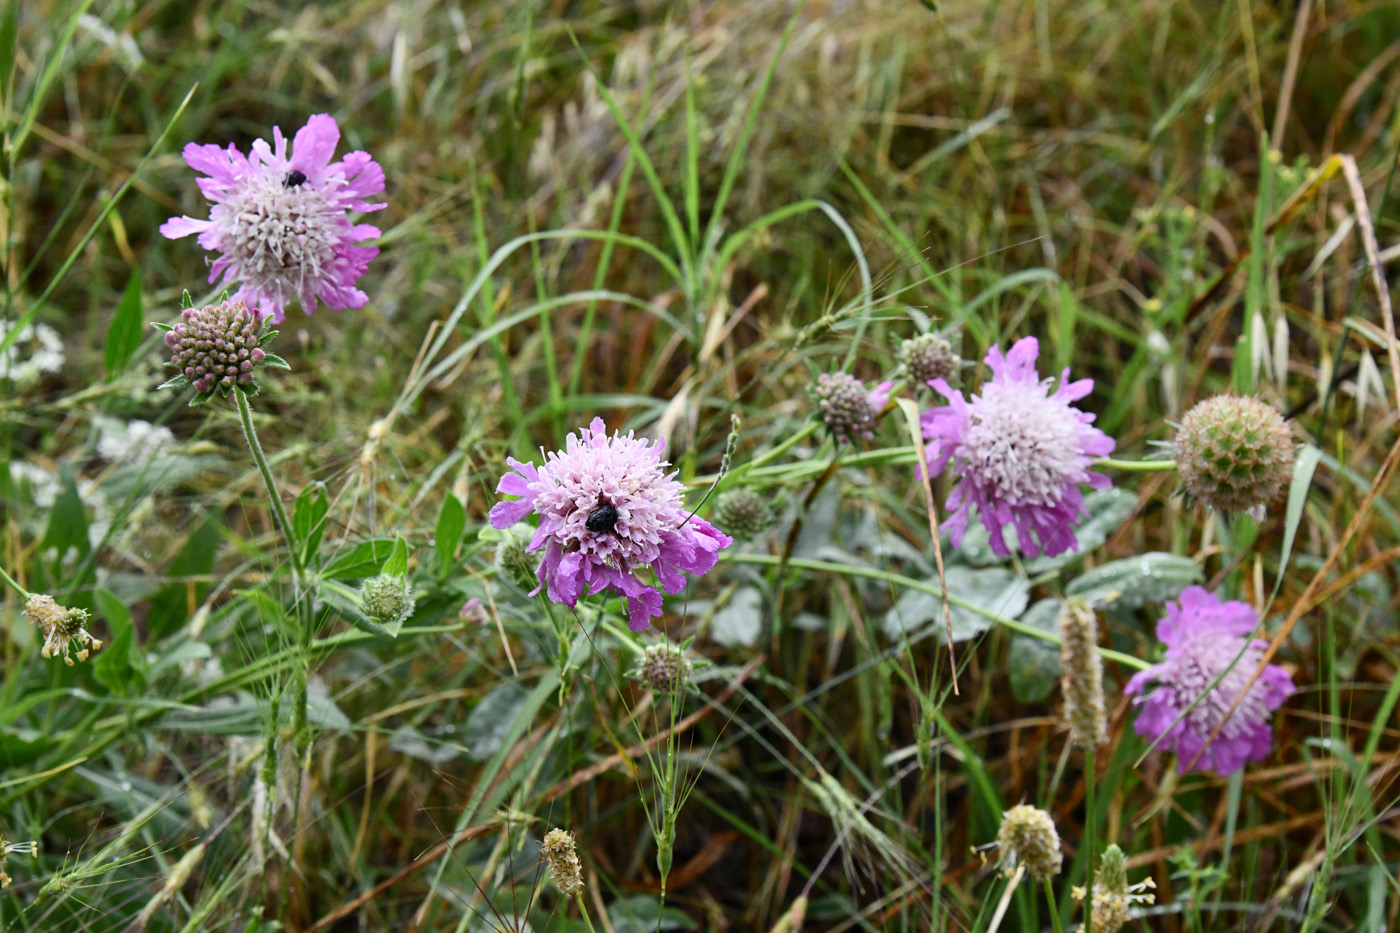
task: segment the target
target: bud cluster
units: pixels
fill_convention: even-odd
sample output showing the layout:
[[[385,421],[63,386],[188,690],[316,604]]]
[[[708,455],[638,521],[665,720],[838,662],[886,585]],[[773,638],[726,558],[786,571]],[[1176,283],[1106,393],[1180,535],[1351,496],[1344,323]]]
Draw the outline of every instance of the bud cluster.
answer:
[[[691,668],[691,664],[680,649],[668,643],[664,642],[647,646],[639,670],[639,676],[648,688],[659,693],[669,693],[683,686],[688,679]]]
[[[289,369],[284,360],[263,350],[263,345],[275,337],[269,318],[261,318],[240,299],[226,300],[201,308],[191,307],[187,293],[180,321],[172,325],[156,324],[172,354],[169,364],[178,374],[160,388],[181,388],[191,384],[198,393],[191,404],[197,405],[206,400],[217,390],[225,397],[236,387],[247,394],[256,394],[255,370],[264,365]]]
[[[941,378],[950,381],[958,372],[961,361],[949,342],[933,334],[924,334],[901,342],[898,353],[902,372],[913,386],[920,388],[926,387],[930,381]]]
[[[364,581],[361,591],[361,602],[365,615],[372,620],[392,629],[398,629],[413,613],[416,604],[413,588],[404,575],[382,574]]]
[[[876,417],[887,402],[891,382],[882,383],[873,391],[867,389],[862,381],[849,374],[840,372],[832,374],[821,374],[810,392],[819,409],[819,417],[839,442],[849,442],[858,439],[871,439]]]
[[[751,539],[768,530],[772,525],[776,517],[768,501],[752,490],[743,487],[726,490],[717,497],[712,519],[723,531],[737,539]]]

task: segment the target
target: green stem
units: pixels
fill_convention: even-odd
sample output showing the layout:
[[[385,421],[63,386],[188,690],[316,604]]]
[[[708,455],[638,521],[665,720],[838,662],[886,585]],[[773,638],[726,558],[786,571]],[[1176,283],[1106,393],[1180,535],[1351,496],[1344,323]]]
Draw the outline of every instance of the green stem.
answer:
[[[276,483],[257,436],[253,422],[251,410],[245,394],[241,389],[236,389],[234,393],[237,399],[241,422],[246,441],[260,472],[268,496],[274,519],[290,551],[294,570],[294,580],[298,582],[304,568],[292,533],[292,529],[279,495]]]
[[[582,897],[576,897],[575,900],[579,907],[580,913],[589,933],[595,933],[588,911],[584,904]]]
[[[1054,933],[1063,933],[1063,928],[1060,918],[1059,911],[1050,882],[1047,878],[1043,883],[1045,893],[1048,905]]]
[[[5,572],[3,568],[0,568],[0,577],[21,596],[20,597],[27,600],[32,594],[20,585]]]

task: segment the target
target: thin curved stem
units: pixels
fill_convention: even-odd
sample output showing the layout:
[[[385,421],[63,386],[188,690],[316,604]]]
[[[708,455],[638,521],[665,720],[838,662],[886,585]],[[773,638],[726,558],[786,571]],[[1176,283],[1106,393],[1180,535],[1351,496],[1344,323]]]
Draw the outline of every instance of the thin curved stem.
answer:
[[[298,584],[304,568],[292,533],[292,529],[279,495],[275,479],[261,447],[252,419],[251,409],[244,392],[240,389],[235,389],[242,427],[248,446],[261,474],[275,522],[283,536],[291,555],[294,577]]]

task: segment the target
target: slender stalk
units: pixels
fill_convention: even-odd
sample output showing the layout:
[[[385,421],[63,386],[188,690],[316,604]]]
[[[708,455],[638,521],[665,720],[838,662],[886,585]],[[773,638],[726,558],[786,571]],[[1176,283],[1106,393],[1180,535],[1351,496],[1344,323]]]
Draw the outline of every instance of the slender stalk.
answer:
[[[243,431],[250,451],[259,469],[268,496],[274,519],[290,551],[294,572],[294,581],[299,585],[299,580],[304,568],[292,533],[292,529],[279,495],[275,479],[261,447],[252,419],[251,409],[244,391],[235,390]]]
[[[0,568],[0,577],[11,587],[18,593],[21,598],[28,599],[32,594],[19,584],[5,572],[4,568]]]
[[[1084,933],[1093,933],[1092,919],[1096,819],[1095,800],[1096,769],[1094,742],[1089,742],[1085,750],[1086,809],[1085,824],[1085,835],[1087,850],[1085,862],[1085,877],[1084,920],[1083,929]]]
[[[1058,907],[1050,881],[1046,879],[1043,884],[1054,933],[1063,933],[1063,929],[1059,913]]]
[[[575,900],[579,907],[580,913],[589,933],[595,933],[591,919],[582,897],[576,897]]]

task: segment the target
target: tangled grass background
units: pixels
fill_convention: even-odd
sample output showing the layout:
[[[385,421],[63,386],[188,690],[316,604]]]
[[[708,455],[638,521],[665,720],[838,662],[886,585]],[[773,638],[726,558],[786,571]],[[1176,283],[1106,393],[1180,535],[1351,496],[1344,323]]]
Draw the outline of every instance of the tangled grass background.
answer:
[[[1400,372],[1387,273],[1399,252],[1392,175],[1400,145],[1400,13],[1379,4],[940,2],[333,2],[309,4],[38,1],[6,4],[0,26],[3,105],[2,567],[18,586],[77,611],[99,648],[71,667],[40,653],[66,614],[38,627],[13,588],[0,611],[0,929],[12,930],[1068,929],[1084,920],[1076,896],[1110,843],[1098,890],[1124,893],[1126,930],[1387,930],[1400,927],[1400,639],[1397,598]],[[187,142],[248,145],[324,112],[340,124],[340,151],[369,151],[387,179],[361,307],[306,316],[291,299],[260,394],[187,407],[191,392],[161,392],[165,344],[150,325],[218,300],[203,249],[159,234],[168,217],[209,215],[179,150]],[[1080,406],[1115,444],[1111,489],[1088,493],[1077,553],[999,558],[981,524],[932,546],[956,475],[920,482],[917,419],[945,402],[910,378],[901,341],[934,332],[960,360],[950,385],[970,397],[988,382],[987,351],[1037,337],[1040,373],[1095,380]],[[636,635],[618,598],[584,596],[571,609],[538,595],[529,533],[488,523],[508,456],[537,463],[595,417],[665,445],[690,508],[741,538]],[[1220,776],[1138,736],[1128,678],[1163,657],[1155,624],[1195,584],[1254,608],[1295,691],[1272,717],[1265,759]],[[1257,518],[1210,510],[1184,495],[1160,447],[1195,403],[1234,390],[1287,415],[1297,454],[1286,486]],[[1104,686],[1103,745],[1066,730],[1056,625],[1069,596],[1095,619]],[[842,372],[893,394],[864,416],[848,390],[840,444],[822,427],[812,389]]]

